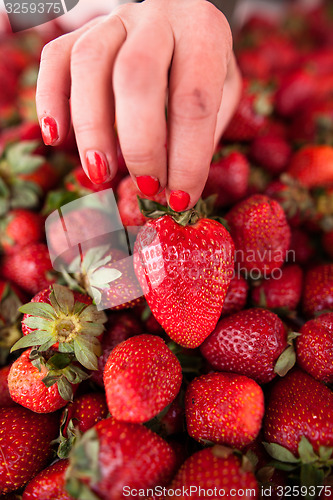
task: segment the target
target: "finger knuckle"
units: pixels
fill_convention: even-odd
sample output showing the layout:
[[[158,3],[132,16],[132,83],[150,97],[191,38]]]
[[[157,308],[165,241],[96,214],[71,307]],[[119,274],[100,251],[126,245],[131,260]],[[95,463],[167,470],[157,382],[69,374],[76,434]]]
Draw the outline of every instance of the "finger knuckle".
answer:
[[[60,37],[56,39],[51,41],[44,46],[42,50],[41,57],[41,62],[43,62],[46,60],[54,60],[54,58],[58,57],[63,54],[63,39],[64,38]]]
[[[75,68],[76,67],[81,67],[84,65],[99,62],[103,56],[104,52],[103,48],[99,42],[93,41],[87,36],[83,36],[77,40],[74,44],[72,48],[71,55],[71,66]]]
[[[172,99],[173,102],[172,107],[172,112],[173,116],[180,119],[199,120],[203,120],[208,118],[217,113],[217,103],[213,96],[206,90],[196,85],[191,91],[184,93],[185,92],[175,93]]]
[[[155,163],[156,159],[156,152],[154,147],[149,147],[149,146],[142,148],[132,148],[123,146],[122,151],[127,164],[130,165],[151,165]]]
[[[115,66],[115,78],[117,82],[122,88],[131,92],[147,92],[147,86],[149,86],[159,79],[158,70],[158,65],[154,56],[146,52],[136,49],[127,50],[124,46],[124,50],[121,51],[117,59]],[[164,78],[161,73],[161,78]]]

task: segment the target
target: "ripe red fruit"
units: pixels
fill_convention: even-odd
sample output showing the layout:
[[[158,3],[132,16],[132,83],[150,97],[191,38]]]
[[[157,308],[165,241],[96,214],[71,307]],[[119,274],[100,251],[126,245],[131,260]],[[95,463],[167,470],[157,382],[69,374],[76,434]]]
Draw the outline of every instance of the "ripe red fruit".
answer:
[[[191,499],[198,500],[202,498],[201,491],[213,492],[216,487],[216,493],[209,496],[213,500],[219,500],[224,497],[239,500],[245,497],[240,493],[244,491],[251,492],[251,496],[254,500],[259,498],[259,487],[249,462],[245,461],[242,462],[240,458],[233,454],[233,450],[216,445],[199,451],[186,460],[171,483],[170,488],[174,490],[180,491],[180,496],[176,497],[182,500],[186,499],[191,487]]]
[[[249,154],[251,159],[257,164],[265,168],[269,172],[275,175],[279,174],[286,170],[288,166],[292,151],[290,146],[286,139],[278,136],[270,135],[263,135],[255,138],[251,144]]]
[[[219,444],[224,444],[242,448],[254,440],[259,433],[264,413],[264,398],[262,390],[256,382],[244,376],[232,373],[216,373],[201,376],[195,379],[189,384],[185,396],[185,409],[187,430],[189,435],[200,442],[210,441]]]
[[[134,259],[134,268],[152,313],[173,340],[183,346],[193,348],[199,346],[214,328],[220,316],[228,286],[232,278],[234,263],[234,245],[228,232],[221,224],[213,220],[196,218],[194,224],[185,226],[178,224],[170,215],[165,215],[155,220],[149,220],[139,233],[135,244]],[[193,211],[185,212],[186,216],[192,217]]]
[[[274,279],[270,278],[254,283],[252,290],[252,303],[256,306],[272,309],[283,309],[285,312],[294,311],[297,307],[301,299],[303,276],[302,270],[298,265],[290,264],[281,268],[281,274]]]
[[[168,484],[173,474],[176,463],[175,453],[169,444],[156,434],[141,425],[119,422],[112,418],[108,418],[99,422],[95,427],[89,430],[75,446],[71,453],[70,464],[67,474],[67,489],[76,498],[82,498],[85,491],[93,492],[102,500],[120,500],[124,498],[124,487],[131,489],[145,489]]]
[[[56,414],[46,415],[42,415],[34,413],[20,406],[16,405],[14,408],[0,408],[0,427],[1,431],[0,436],[0,492],[4,494],[14,491],[23,486],[29,481],[41,470],[46,466],[52,455],[50,443],[56,437],[58,429],[58,417]]]
[[[303,265],[309,263],[310,259],[314,257],[315,251],[314,243],[310,236],[308,232],[298,228],[293,228],[291,234],[290,252],[294,255],[294,262],[302,266]]]
[[[53,412],[65,406],[72,395],[68,396],[65,391],[60,389],[59,383],[47,384],[45,380],[49,373],[47,366],[43,363],[40,364],[40,368],[34,365],[29,357],[31,353],[31,349],[27,349],[12,365],[8,377],[8,385],[11,397],[15,402],[37,413],[48,413]],[[52,375],[55,376],[59,375],[61,381],[63,379],[61,371],[57,372],[53,370]],[[70,383],[72,392],[76,391],[76,386]]]
[[[8,377],[10,369],[10,366],[6,366],[2,368],[0,368],[0,408],[5,407],[15,406],[15,402],[12,399],[9,392],[8,383]]]
[[[3,220],[1,226],[1,231],[0,242],[2,249],[6,254],[13,253],[22,247],[33,243],[42,241],[45,235],[44,230],[44,218],[39,214],[29,210],[17,209],[9,212],[7,216]]]
[[[228,316],[234,313],[238,312],[244,308],[246,304],[248,291],[249,287],[246,279],[241,276],[235,275],[232,279],[228,288],[223,307],[221,316],[223,317]]]
[[[2,266],[2,272],[3,276],[17,285],[25,291],[32,295],[37,293],[51,284],[55,282],[55,274],[51,263],[47,246],[43,243],[33,243],[19,250],[17,253],[5,257]]]
[[[323,186],[333,183],[333,147],[326,145],[312,145],[303,147],[292,156],[287,174],[296,179],[307,188],[311,188]]]
[[[83,196],[95,192],[101,191],[106,189],[115,188],[116,184],[114,181],[103,183],[105,184],[96,184],[91,181],[86,174],[83,169],[81,165],[80,165],[75,168],[68,174],[64,180],[66,190],[77,193],[78,195]]]
[[[333,264],[322,264],[314,267],[306,272],[305,277],[302,304],[303,302],[303,312],[308,317],[312,317],[317,313],[323,311],[333,310]]]
[[[105,395],[101,393],[88,393],[75,397],[74,401],[68,404],[65,410],[66,414],[66,424],[63,430],[64,437],[67,435],[67,428],[70,421],[72,420],[72,425],[81,432],[84,433],[101,420],[107,417],[108,411]],[[63,417],[65,416],[63,412]]]
[[[313,377],[322,382],[329,383],[333,383],[333,353],[332,349],[333,335],[333,313],[327,313],[305,323],[300,330],[301,335],[297,339],[296,348],[297,358],[297,362],[299,366]]]
[[[39,473],[26,487],[23,493],[22,500],[50,500],[54,499],[59,500],[72,500],[72,498],[65,489],[65,473],[69,463],[68,460],[61,460],[56,462]]]
[[[302,68],[301,68],[285,75],[276,93],[275,100],[275,105],[279,114],[285,117],[290,117],[296,114],[308,102],[316,95],[316,91],[318,88],[318,83],[316,77],[308,71]]]
[[[238,373],[254,379],[259,383],[267,383],[276,376],[275,366],[279,357],[287,347],[287,332],[282,322],[277,315],[267,310],[257,308],[242,311],[221,320],[213,332],[200,347],[202,354],[215,370]]]
[[[213,194],[218,195],[215,205],[218,207],[223,207],[236,202],[243,198],[247,192],[250,169],[246,156],[239,152],[226,149],[225,151],[221,150],[221,157],[211,164],[208,177],[203,194],[204,199],[205,198]]]
[[[331,447],[333,443],[333,429],[331,424],[333,417],[333,394],[325,385],[317,381],[307,374],[299,370],[294,370],[276,382],[270,393],[264,421],[265,440],[269,443],[276,443],[296,454],[298,453],[298,444],[304,435],[312,445],[314,450],[318,452],[320,446]]]
[[[182,380],[182,375],[180,363],[161,338],[153,335],[138,335],[123,342],[114,348],[109,357],[104,370],[104,382],[108,407],[112,416],[118,420],[139,423],[148,421],[159,413],[174,400],[179,391]]]
[[[256,194],[236,205],[226,214],[226,219],[230,227],[230,233],[234,242],[236,250],[236,262],[238,262],[240,268],[250,273],[253,271],[257,273],[255,277],[261,274],[268,276],[275,270],[281,267],[286,257],[290,242],[290,229],[283,210],[281,206],[274,200],[264,195]]]

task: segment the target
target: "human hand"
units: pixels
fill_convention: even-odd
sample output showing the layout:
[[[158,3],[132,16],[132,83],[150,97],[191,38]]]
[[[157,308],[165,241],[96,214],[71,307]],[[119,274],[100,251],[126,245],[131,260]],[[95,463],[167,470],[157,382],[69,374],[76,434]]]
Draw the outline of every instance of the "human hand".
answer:
[[[165,188],[170,206],[179,212],[192,207],[200,197],[206,181],[214,149],[239,100],[241,80],[232,50],[232,38],[229,26],[223,14],[206,0],[147,0],[139,4],[126,4],[114,10],[111,15],[98,18],[79,29],[56,39],[45,46],[42,55],[37,87],[37,112],[46,144],[58,146],[66,137],[72,120],[82,164],[86,173],[93,182],[102,183],[111,180],[117,172],[116,138],[114,130],[115,115],[120,144],[129,172],[143,194],[150,196]],[[165,112],[166,99],[168,119],[166,124]]]

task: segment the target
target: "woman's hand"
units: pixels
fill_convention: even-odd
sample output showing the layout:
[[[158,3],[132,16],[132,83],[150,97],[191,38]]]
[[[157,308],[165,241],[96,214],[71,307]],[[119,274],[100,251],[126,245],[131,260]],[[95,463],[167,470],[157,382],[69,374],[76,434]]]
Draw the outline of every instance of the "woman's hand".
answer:
[[[239,100],[241,81],[232,50],[232,38],[229,26],[223,14],[206,0],[146,0],[138,4],[126,4],[113,11],[109,16],[98,18],[76,31],[65,35],[49,43],[43,50],[37,88],[37,111],[45,142],[51,145],[59,145],[65,138],[69,129],[71,116],[81,159],[84,170],[93,182],[103,183],[115,176],[117,168],[116,140],[114,126],[116,114],[119,140],[126,163],[133,179],[144,194],[152,196],[165,187],[171,207],[179,211],[192,207],[198,200],[205,185],[214,149]],[[166,98],[168,102],[167,125],[165,115]]]

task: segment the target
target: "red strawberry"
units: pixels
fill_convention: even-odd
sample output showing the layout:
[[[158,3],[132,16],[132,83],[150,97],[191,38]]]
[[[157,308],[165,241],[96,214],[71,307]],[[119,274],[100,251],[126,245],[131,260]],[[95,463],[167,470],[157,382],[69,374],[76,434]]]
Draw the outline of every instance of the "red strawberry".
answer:
[[[333,138],[333,99],[326,99],[320,102],[315,101],[305,106],[303,110],[297,113],[294,117],[289,129],[289,136],[293,141],[298,142],[325,144],[332,144]]]
[[[228,316],[231,314],[238,312],[244,308],[247,300],[248,288],[249,288],[246,279],[241,276],[235,275],[232,279],[228,288],[227,292],[223,306],[222,313],[222,317]]]
[[[81,165],[80,165],[75,168],[65,177],[64,181],[66,190],[77,193],[82,196],[89,194],[92,192],[96,192],[111,188],[115,189],[117,185],[114,178],[111,182],[109,182],[102,184],[96,184],[90,181],[90,180],[85,173]]]
[[[0,368],[0,408],[5,407],[15,406],[15,404],[10,395],[8,385],[8,375],[10,370],[10,366],[5,366],[7,367]]]
[[[123,342],[113,349],[105,366],[104,375],[104,380],[107,402],[110,412],[117,420],[139,423],[150,420],[159,413],[174,400],[179,391],[182,380],[181,366],[177,358],[169,349],[161,338],[153,335],[138,335]]]
[[[219,444],[224,444],[236,447],[244,447],[254,440],[259,433],[264,412],[264,398],[262,390],[256,382],[244,376],[232,373],[212,373],[195,378],[188,386],[185,397],[185,406],[187,430],[190,436],[201,442],[209,441]]]
[[[287,223],[283,209],[276,201],[266,196],[257,194],[250,197],[234,206],[226,215],[226,219],[230,227],[230,233],[236,246],[236,260],[244,271],[250,272],[254,271],[258,274],[264,274],[268,276],[281,266],[286,257],[290,242],[290,229]]]
[[[288,174],[292,177],[296,179],[307,188],[311,188],[333,184],[333,147],[326,145],[312,145],[303,147],[292,156],[288,171]]]
[[[168,484],[173,474],[176,462],[175,454],[171,447],[160,437],[142,425],[119,422],[112,418],[109,418],[100,422],[85,434],[81,440],[75,445],[70,457],[70,464],[67,475],[67,485],[69,493],[76,498],[82,498],[85,491],[92,492],[102,500],[122,500],[126,494],[126,490],[153,488],[158,485],[163,486]]]
[[[143,199],[148,199],[148,197],[144,196],[136,187],[131,177],[127,175],[120,183],[117,190],[118,200],[118,208],[123,225],[130,230],[135,231],[135,227],[143,226],[146,220],[145,216],[140,211],[137,198],[139,196]],[[150,198],[149,198],[160,204],[165,205],[167,204],[165,190]]]
[[[216,206],[221,207],[229,205],[243,198],[246,194],[248,186],[248,180],[250,171],[249,164],[245,156],[241,153],[237,151],[228,152],[227,149],[224,153],[222,149],[221,153],[221,157],[212,163],[210,167],[209,174],[205,187],[203,195],[205,198],[213,194],[217,194]]]
[[[302,270],[298,265],[292,264],[281,268],[280,276],[261,281],[257,283],[255,281],[252,291],[252,300],[254,305],[270,309],[282,309],[286,311],[294,311],[297,307],[301,299],[302,289]]]
[[[1,228],[0,243],[3,251],[8,254],[18,251],[20,248],[33,243],[43,241],[45,236],[44,229],[44,218],[39,214],[28,210],[18,209],[10,211],[1,224]]]
[[[173,340],[183,346],[193,348],[199,346],[214,328],[220,316],[228,286],[231,280],[234,266],[234,246],[230,235],[222,225],[215,221],[199,217],[197,210],[193,209],[182,214],[165,215],[155,220],[150,220],[140,231],[136,240],[134,252],[134,268],[152,313]],[[181,222],[176,222],[174,218]]]
[[[65,491],[65,473],[69,464],[68,460],[61,460],[56,462],[39,473],[26,487],[21,500],[50,500],[54,499],[61,500],[72,500],[72,497]]]
[[[41,470],[46,466],[52,455],[50,443],[56,437],[58,429],[58,418],[56,414],[44,415],[36,414],[20,406],[16,406],[11,408],[0,408],[0,426],[1,430],[0,437],[0,491],[4,494],[14,491],[23,486],[29,481]]]
[[[296,348],[297,358],[297,362],[300,367],[318,380],[327,383],[333,383],[333,353],[332,349],[333,333],[333,313],[327,313],[319,316],[318,318],[311,320],[304,324],[300,330],[300,335],[297,339]]]
[[[291,237],[290,250],[290,254],[294,256],[293,260],[296,264],[303,265],[309,262],[314,256],[315,250],[313,242],[308,233],[301,229],[297,228],[292,228]]]
[[[92,380],[102,387],[104,387],[103,377],[104,367],[111,352],[117,345],[135,335],[144,333],[143,326],[135,316],[130,312],[120,312],[118,313],[112,313],[108,320],[101,344],[102,348],[102,353],[98,360],[98,370],[92,373]]]
[[[55,274],[51,263],[48,249],[45,244],[36,242],[24,247],[14,254],[5,257],[2,266],[2,272],[3,276],[21,288],[28,293],[32,295],[37,293],[51,284],[55,282]]]
[[[260,51],[256,48],[251,47],[242,50],[237,56],[237,61],[239,66],[241,70],[242,75],[246,78],[251,79],[255,79],[264,80],[268,78],[270,74],[270,64],[265,55]]]
[[[243,87],[243,92],[237,109],[231,121],[223,135],[223,139],[230,141],[248,141],[253,139],[268,125],[268,116],[273,112],[273,104],[272,91],[266,86],[257,82],[252,82],[248,80],[244,80]]]
[[[219,500],[224,497],[239,500],[245,497],[241,492],[251,492],[251,497],[255,500],[259,498],[259,488],[251,467],[250,463],[246,461],[242,462],[240,458],[233,454],[233,450],[216,445],[216,446],[198,451],[188,458],[178,472],[171,484],[169,488],[180,493],[177,497],[181,500],[185,500],[191,490],[191,500],[198,500],[202,498],[202,492],[212,492],[209,497],[213,500]]]
[[[287,169],[291,155],[291,148],[288,142],[282,137],[271,135],[263,135],[255,138],[251,144],[249,154],[251,159],[257,164],[265,168],[269,172],[275,175],[279,174]]]
[[[253,378],[259,383],[267,383],[276,376],[275,366],[280,356],[287,347],[287,332],[282,322],[277,315],[267,310],[257,308],[242,311],[221,320],[214,331],[201,346],[201,352],[215,370],[238,373]]]
[[[75,377],[77,373],[73,370],[68,374],[68,365],[66,372],[62,367],[55,364],[55,358],[50,356],[50,359],[45,358],[41,358],[38,366],[34,365],[30,357],[31,353],[31,349],[27,349],[12,365],[8,377],[8,385],[11,397],[14,401],[31,410],[38,413],[48,413],[53,412],[65,406],[68,400],[72,398],[72,394],[77,388],[70,380],[77,383]]]
[[[45,352],[51,347],[56,348],[62,353],[66,353],[69,358],[74,358],[83,366],[89,370],[97,370],[97,356],[101,354],[100,340],[104,330],[104,324],[107,320],[105,313],[97,310],[90,297],[80,294],[60,285],[54,285],[48,289],[44,290],[35,296],[30,303],[24,305],[19,310],[25,314],[22,321],[22,329],[25,336],[17,342],[13,348],[15,350],[28,347],[39,346],[38,352]],[[70,365],[70,360],[60,360],[60,364],[64,363],[64,367]]]
[[[300,441],[303,436],[312,444],[314,451],[318,452],[320,446],[329,447],[333,445],[333,429],[331,424],[333,417],[333,394],[325,385],[317,381],[307,374],[299,370],[294,370],[278,381],[271,390],[265,416],[264,428],[266,442],[279,444],[297,455]]]
[[[285,117],[290,117],[294,115],[309,101],[315,96],[318,89],[318,82],[315,76],[305,69],[301,68],[287,74],[283,79],[279,88],[276,93],[275,102],[276,108],[279,114]]]
[[[306,272],[305,277],[303,296],[303,312],[308,317],[312,317],[316,315],[316,313],[323,311],[333,310],[333,264],[322,264],[314,267]]]

